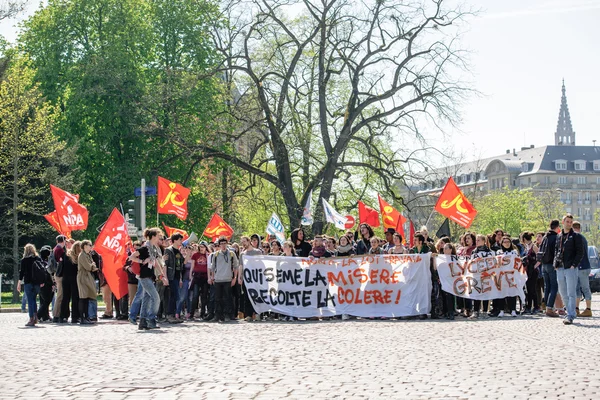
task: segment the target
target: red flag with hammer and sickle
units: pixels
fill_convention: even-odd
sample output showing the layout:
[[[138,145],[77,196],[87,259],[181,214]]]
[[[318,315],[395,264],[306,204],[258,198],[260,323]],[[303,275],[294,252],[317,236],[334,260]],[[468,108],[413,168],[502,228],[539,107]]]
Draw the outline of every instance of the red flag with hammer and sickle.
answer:
[[[157,198],[158,202],[158,214],[175,214],[179,219],[184,220],[186,219],[188,214],[187,207],[187,200],[191,190],[183,186],[159,176],[158,179],[158,194]]]
[[[477,212],[458,187],[452,177],[450,177],[441,194],[435,207],[436,211],[457,223],[465,228],[469,228],[477,214]]]
[[[212,217],[209,223],[203,233],[203,235],[209,238],[213,241],[224,235],[229,241],[233,235],[234,231],[219,215],[215,213]]]
[[[391,206],[378,194],[378,198],[384,227],[384,230],[389,228],[393,228],[397,232],[404,238],[404,233],[403,224],[407,221],[405,217],[398,211]]]

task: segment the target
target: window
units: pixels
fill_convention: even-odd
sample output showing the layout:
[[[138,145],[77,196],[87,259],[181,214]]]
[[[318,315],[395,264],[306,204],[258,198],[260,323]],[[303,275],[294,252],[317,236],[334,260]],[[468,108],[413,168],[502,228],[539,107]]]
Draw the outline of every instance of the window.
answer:
[[[528,172],[528,164],[526,163],[522,163],[522,172]]]
[[[551,178],[548,176],[547,175],[544,179],[544,184],[549,185],[551,184]]]
[[[479,175],[476,172],[472,172],[470,175],[470,180],[474,182],[476,182],[478,179],[477,175]]]
[[[583,176],[578,176],[577,179],[577,184],[586,184],[587,182],[587,177]]]
[[[558,170],[567,170],[567,161],[565,160],[556,160],[555,163],[555,169]]]
[[[571,192],[566,192],[566,200],[571,201],[572,197],[572,196]]]
[[[596,195],[597,198],[597,202],[600,202],[600,193],[597,193],[597,197]]]
[[[578,160],[574,161],[575,170],[578,171],[582,171],[586,170],[586,161],[584,160]]]
[[[567,184],[567,177],[565,176],[559,176],[558,179],[558,184]]]
[[[600,171],[600,160],[594,160],[593,163],[593,169],[596,171]]]
[[[591,193],[589,192],[585,192],[584,195],[584,200],[586,201],[590,201],[591,199]]]

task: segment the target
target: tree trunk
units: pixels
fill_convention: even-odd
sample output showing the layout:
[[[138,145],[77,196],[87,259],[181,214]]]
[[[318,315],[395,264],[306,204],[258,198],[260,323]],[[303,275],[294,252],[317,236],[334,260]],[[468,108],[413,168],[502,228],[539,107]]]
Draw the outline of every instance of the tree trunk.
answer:
[[[222,200],[222,208],[223,206],[222,214],[225,221],[230,221],[230,203],[228,193],[228,175],[229,167],[223,167],[222,172],[221,182]]]
[[[17,147],[19,142],[18,139],[18,129],[15,129],[15,148],[13,156],[13,199],[12,210],[13,216],[12,220],[13,230],[13,244],[12,248],[13,268],[13,292],[12,303],[19,303],[20,298],[20,294],[17,290],[17,283],[19,276],[19,265],[18,248],[19,244],[18,219],[17,209],[18,205],[18,187],[19,173],[18,169],[19,165],[18,161],[19,155]]]

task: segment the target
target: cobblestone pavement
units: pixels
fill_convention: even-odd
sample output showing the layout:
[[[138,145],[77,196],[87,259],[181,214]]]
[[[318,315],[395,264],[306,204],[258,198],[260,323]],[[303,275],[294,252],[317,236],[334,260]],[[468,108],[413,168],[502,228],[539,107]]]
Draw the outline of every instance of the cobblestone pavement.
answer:
[[[345,321],[267,322],[219,324],[196,322],[173,325],[163,324],[162,330],[141,332],[128,322],[104,321],[95,326],[80,326],[43,324],[35,328],[25,328],[26,314],[0,314],[0,352],[2,363],[0,398],[89,399],[274,399],[285,398],[308,399],[359,398],[394,399],[540,399],[545,398],[600,399],[600,317],[577,319],[573,326],[564,326],[560,320],[537,316],[513,318],[472,320],[382,321],[363,320]],[[600,301],[594,301],[593,314],[600,316]]]

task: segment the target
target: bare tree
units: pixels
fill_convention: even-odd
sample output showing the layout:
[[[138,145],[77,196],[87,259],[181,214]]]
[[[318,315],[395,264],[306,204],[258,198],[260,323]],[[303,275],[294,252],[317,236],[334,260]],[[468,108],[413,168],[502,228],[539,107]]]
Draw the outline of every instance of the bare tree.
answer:
[[[8,18],[12,18],[24,10],[29,0],[0,0],[0,21]]]
[[[254,138],[248,157],[219,148],[211,143],[180,143],[202,157],[219,157],[269,182],[277,188],[284,200],[291,226],[298,226],[303,206],[313,188],[319,190],[319,198],[331,199],[335,181],[363,187],[352,179],[358,171],[366,171],[384,187],[392,200],[401,201],[396,185],[410,174],[409,162],[426,164],[422,151],[428,146],[420,127],[426,121],[439,126],[443,121],[453,123],[457,121],[457,105],[469,89],[452,75],[465,67],[461,51],[455,48],[458,27],[470,12],[459,8],[446,8],[445,0],[396,1],[310,0],[229,0],[223,7],[229,22],[226,28],[214,30],[214,38],[217,49],[223,59],[222,70],[240,93],[238,101],[233,104],[231,116],[243,129],[221,132],[238,141],[249,135]],[[318,200],[314,232],[322,231],[321,202]],[[294,20],[288,17],[292,7],[299,14]],[[410,148],[400,145],[411,141]]]

